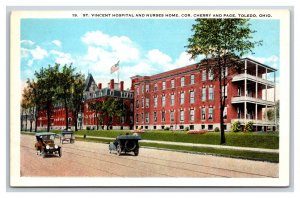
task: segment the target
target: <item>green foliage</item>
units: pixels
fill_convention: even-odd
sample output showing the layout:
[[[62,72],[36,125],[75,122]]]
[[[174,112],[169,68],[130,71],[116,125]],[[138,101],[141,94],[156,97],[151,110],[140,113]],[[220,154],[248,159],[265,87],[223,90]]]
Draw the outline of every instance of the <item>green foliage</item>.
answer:
[[[250,121],[246,123],[244,130],[244,132],[253,132],[253,127],[254,129],[253,124],[253,122]]]
[[[227,77],[232,75],[225,75],[226,68],[232,68],[240,70],[243,67],[240,61],[240,58],[249,53],[256,45],[260,45],[261,41],[258,42],[254,41],[251,35],[254,31],[250,29],[250,24],[248,19],[204,19],[198,18],[192,28],[193,35],[188,40],[187,53],[190,54],[192,59],[196,58],[200,55],[204,55],[205,57],[200,64],[199,69],[205,68],[208,71],[212,72],[214,76],[214,79],[218,79],[220,91],[228,81]],[[225,144],[225,137],[224,128],[221,127],[224,122],[224,118],[222,117],[220,122],[221,134],[221,139],[220,144]],[[221,115],[223,114],[223,110],[225,106],[225,97],[220,93],[220,103]]]
[[[219,127],[215,127],[214,132],[220,132],[220,131]]]
[[[189,131],[189,127],[185,127],[184,131],[185,129],[185,131]]]
[[[231,130],[233,132],[241,132],[241,128],[240,123],[239,121],[236,121],[232,123]]]
[[[170,127],[165,127],[164,129],[165,131],[169,131],[170,129]]]
[[[69,66],[65,65],[62,67],[57,62],[54,66],[50,66],[50,65],[46,68],[42,67],[39,71],[35,71],[35,75],[36,79],[27,79],[27,86],[31,91],[30,98],[36,110],[36,121],[38,117],[37,113],[41,110],[47,110],[47,118],[48,122],[47,131],[51,130],[50,129],[50,121],[53,109],[57,105],[64,105],[66,113],[66,120],[68,120],[68,115],[69,109],[73,110],[75,117],[75,121],[77,121],[77,115],[79,111],[80,107],[82,103],[84,84],[84,75],[79,73],[75,73],[75,68],[73,68],[71,63]],[[66,128],[68,128],[68,122],[66,122]],[[77,125],[75,122],[75,128]]]

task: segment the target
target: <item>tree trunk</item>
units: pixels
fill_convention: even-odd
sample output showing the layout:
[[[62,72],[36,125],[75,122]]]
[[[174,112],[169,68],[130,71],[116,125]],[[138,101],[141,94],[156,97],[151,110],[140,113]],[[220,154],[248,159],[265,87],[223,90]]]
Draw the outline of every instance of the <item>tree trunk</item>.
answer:
[[[36,112],[35,119],[35,132],[37,132],[37,127],[38,121],[37,123],[38,120],[38,116]],[[37,110],[37,112],[38,112],[38,111]]]
[[[77,114],[78,115],[77,111],[74,111],[74,123],[75,131],[78,131],[77,124],[78,124],[77,120],[78,118]]]
[[[27,113],[25,116],[25,131],[27,131],[27,121],[28,117],[27,119]]]
[[[64,129],[68,130],[69,123],[68,122],[68,109],[67,105],[66,92],[65,93],[64,103],[66,116],[65,115],[66,124],[66,128]]]
[[[224,100],[222,92],[222,77],[223,73],[221,63],[220,58],[218,58],[219,72],[219,87],[220,103],[220,136],[221,134],[220,143],[222,145],[226,143],[226,142],[224,130],[224,120],[223,116],[224,106],[223,100]]]
[[[30,132],[32,132],[32,129],[33,119],[30,119]]]
[[[24,127],[23,124],[23,117],[24,111],[22,109],[21,118],[21,131],[22,131]]]
[[[51,107],[49,102],[48,101],[47,108],[47,131],[50,132],[51,118]]]

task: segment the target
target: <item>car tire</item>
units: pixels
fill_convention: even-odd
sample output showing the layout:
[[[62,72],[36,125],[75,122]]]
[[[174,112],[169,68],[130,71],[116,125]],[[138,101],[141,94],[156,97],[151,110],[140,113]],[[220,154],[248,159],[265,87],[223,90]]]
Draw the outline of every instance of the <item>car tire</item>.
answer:
[[[58,152],[59,156],[60,158],[62,155],[62,149],[60,147]]]
[[[138,156],[139,152],[139,150],[135,150],[137,151],[134,151],[134,155],[137,156]]]
[[[117,155],[120,156],[121,154],[121,147],[119,143],[117,146]]]
[[[44,159],[46,157],[46,153],[47,152],[43,151],[42,150],[41,155]]]

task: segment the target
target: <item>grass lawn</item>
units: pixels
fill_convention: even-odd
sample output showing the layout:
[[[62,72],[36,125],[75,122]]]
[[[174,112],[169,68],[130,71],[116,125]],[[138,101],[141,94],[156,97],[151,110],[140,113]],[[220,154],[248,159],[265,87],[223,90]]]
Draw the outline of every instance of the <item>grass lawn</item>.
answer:
[[[220,133],[216,132],[211,132],[204,134],[186,134],[186,132],[159,131],[153,131],[151,132],[146,132],[141,134],[143,140],[148,140],[169,141],[174,142],[178,142],[195,143],[204,144],[219,145],[220,141]],[[246,133],[241,133],[225,132],[226,142],[226,146],[232,146],[249,147],[258,148],[279,149],[279,134],[268,134]],[[128,133],[132,134],[132,132],[123,130],[116,131],[116,130],[105,131],[87,130],[82,130],[75,133],[77,135],[82,135],[86,134],[87,136],[108,137],[114,138],[119,135]]]

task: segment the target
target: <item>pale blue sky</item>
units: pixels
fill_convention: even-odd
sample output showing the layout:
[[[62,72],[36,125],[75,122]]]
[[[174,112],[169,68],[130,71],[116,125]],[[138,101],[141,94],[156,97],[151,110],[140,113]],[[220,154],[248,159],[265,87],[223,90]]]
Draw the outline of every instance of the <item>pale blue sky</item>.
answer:
[[[184,46],[187,46],[187,40],[192,34],[191,29],[194,19],[83,19],[22,19],[21,24],[21,79],[23,83],[28,78],[34,78],[34,71],[55,63],[68,64],[72,62],[77,69],[86,75],[88,72],[92,73],[96,81],[106,83],[112,78],[116,78],[116,74],[110,74],[109,68],[119,60],[121,68],[120,73],[120,80],[125,80],[125,87],[129,87],[130,76],[137,75],[150,75],[183,66],[193,63],[186,54]],[[279,28],[279,20],[250,20],[253,29],[257,31],[254,35],[254,40],[263,40],[263,46],[256,47],[253,51],[256,54],[248,56],[272,67],[279,69],[279,45],[280,41]]]

